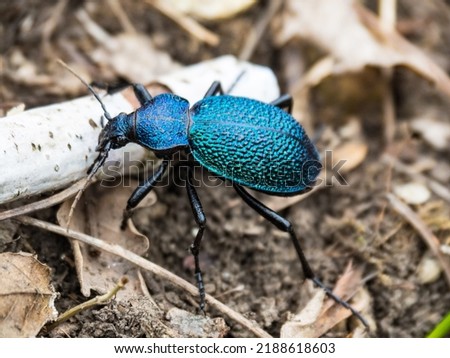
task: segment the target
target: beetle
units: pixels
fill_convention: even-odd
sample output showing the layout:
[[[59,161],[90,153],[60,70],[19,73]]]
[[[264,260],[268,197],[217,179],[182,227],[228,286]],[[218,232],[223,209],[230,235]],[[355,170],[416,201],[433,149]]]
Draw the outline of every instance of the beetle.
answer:
[[[63,63],[61,63],[84,83],[99,102],[108,121],[101,131],[96,149],[99,154],[89,169],[85,187],[106,161],[109,151],[122,147],[129,143],[136,143],[152,151],[163,161],[153,174],[136,188],[128,200],[123,216],[121,227],[123,230],[135,207],[155,186],[166,171],[174,152],[185,152],[192,159],[187,169],[186,190],[198,229],[190,249],[195,265],[195,276],[200,298],[200,310],[205,311],[205,291],[199,259],[200,245],[206,225],[206,217],[192,180],[194,165],[201,165],[221,179],[230,182],[237,193],[251,208],[279,229],[289,234],[302,267],[304,277],[325,291],[328,296],[349,310],[368,328],[367,321],[351,305],[336,295],[316,277],[307,260],[291,223],[279,214],[266,206],[247,191],[245,187],[271,195],[290,196],[302,194],[312,189],[322,168],[318,151],[301,126],[291,115],[292,96],[284,95],[268,104],[253,99],[225,94],[220,83],[214,82],[201,100],[190,107],[188,100],[174,94],[166,93],[153,97],[142,84],[130,84],[141,106],[131,113],[120,113],[112,118],[94,89]],[[69,217],[81,195],[83,187],[74,200]]]

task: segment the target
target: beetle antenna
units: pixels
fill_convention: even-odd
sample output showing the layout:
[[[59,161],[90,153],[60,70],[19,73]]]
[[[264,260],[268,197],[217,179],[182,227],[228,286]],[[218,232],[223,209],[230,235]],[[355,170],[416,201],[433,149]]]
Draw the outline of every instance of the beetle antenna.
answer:
[[[94,176],[104,163],[108,155],[108,153],[112,145],[108,142],[105,146],[105,148],[100,152],[98,156],[94,162],[88,170],[88,175],[85,182],[83,186],[77,193],[73,201],[69,211],[66,227],[68,230],[75,209],[82,195],[92,180]]]
[[[57,59],[57,62],[66,69],[70,72],[82,82],[94,96],[96,99],[100,104],[103,110],[105,116],[108,120],[108,121],[112,119],[112,118],[108,111],[107,111],[105,106],[103,102],[99,96],[91,86],[68,65],[63,61],[61,59]]]
[[[82,195],[92,180],[94,176],[98,170],[104,163],[108,155],[111,145],[108,141],[100,152],[98,156],[88,171],[88,175],[84,184],[82,188],[78,192],[73,201],[69,212],[66,227],[68,229],[75,209]],[[80,76],[68,65],[60,59],[58,59],[57,62],[66,69],[70,72],[82,82],[94,96],[101,106],[103,110],[104,114],[108,121],[112,119],[103,102],[99,96],[93,88]]]
[[[225,92],[225,94],[230,94],[232,90],[236,87],[237,84],[245,74],[246,73],[246,69],[243,69],[238,75],[230,86]]]

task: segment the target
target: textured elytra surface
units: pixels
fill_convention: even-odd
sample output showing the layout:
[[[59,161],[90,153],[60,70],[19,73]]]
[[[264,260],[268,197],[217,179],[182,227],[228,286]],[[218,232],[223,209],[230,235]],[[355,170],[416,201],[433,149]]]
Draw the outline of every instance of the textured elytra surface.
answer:
[[[191,111],[192,124],[189,130],[189,142],[194,158],[209,170],[218,175],[254,189],[274,194],[287,195],[299,193],[312,185],[320,171],[321,167],[319,156],[314,146],[299,123],[291,116],[284,111],[274,106],[251,99],[224,95],[205,98],[194,105]]]

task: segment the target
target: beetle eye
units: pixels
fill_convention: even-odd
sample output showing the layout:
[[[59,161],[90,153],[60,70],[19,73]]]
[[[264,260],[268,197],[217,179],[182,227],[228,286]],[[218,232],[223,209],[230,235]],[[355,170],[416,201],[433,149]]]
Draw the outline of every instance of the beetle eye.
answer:
[[[126,137],[122,136],[119,136],[112,139],[112,149],[117,149],[122,147],[126,145],[129,141]]]

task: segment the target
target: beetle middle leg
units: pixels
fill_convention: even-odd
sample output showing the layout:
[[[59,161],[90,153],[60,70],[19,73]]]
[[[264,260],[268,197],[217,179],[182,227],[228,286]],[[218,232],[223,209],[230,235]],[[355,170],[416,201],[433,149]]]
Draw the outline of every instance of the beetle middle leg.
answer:
[[[234,183],[233,186],[241,198],[253,209],[279,229],[288,233],[294,246],[302,266],[305,278],[309,279],[317,286],[323,289],[327,295],[339,304],[348,309],[368,328],[368,322],[348,303],[336,295],[315,276],[305,256],[298,239],[295,233],[292,225],[288,220],[269,208],[252,196],[241,186]]]
[[[121,225],[121,229],[124,230],[126,226],[127,220],[132,217],[133,210],[144,198],[155,186],[158,181],[162,176],[167,169],[169,163],[169,159],[165,158],[154,174],[147,180],[140,184],[134,191],[128,200],[126,208],[124,211],[123,217]]]
[[[205,291],[203,279],[201,269],[200,271],[199,256],[200,246],[204,231],[206,227],[206,218],[200,201],[192,180],[193,174],[193,169],[190,165],[187,168],[187,180],[186,187],[189,199],[190,204],[197,224],[199,229],[193,242],[190,247],[190,251],[194,258],[195,268],[195,276],[199,292],[200,300],[200,310],[204,313],[205,305]]]

